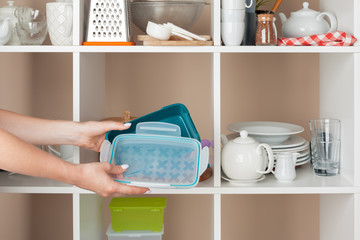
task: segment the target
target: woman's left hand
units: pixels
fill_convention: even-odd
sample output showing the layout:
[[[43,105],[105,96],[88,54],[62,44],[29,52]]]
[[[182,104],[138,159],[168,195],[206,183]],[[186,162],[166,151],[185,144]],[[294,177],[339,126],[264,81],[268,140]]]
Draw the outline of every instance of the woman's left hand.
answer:
[[[78,135],[78,140],[76,145],[87,149],[99,152],[101,147],[101,145],[105,139],[105,136],[108,131],[115,130],[124,130],[130,127],[132,123],[127,123],[125,124],[120,122],[110,121],[104,121],[100,122],[94,121],[89,121],[87,122],[83,122],[79,123],[80,127]]]

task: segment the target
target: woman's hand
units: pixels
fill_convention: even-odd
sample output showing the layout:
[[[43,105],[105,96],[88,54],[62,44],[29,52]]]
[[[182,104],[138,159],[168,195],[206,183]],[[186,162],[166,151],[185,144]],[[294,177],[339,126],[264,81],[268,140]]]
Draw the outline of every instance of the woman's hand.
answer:
[[[83,122],[79,123],[78,140],[77,145],[84,148],[95,151],[99,152],[100,150],[101,145],[105,139],[105,136],[108,131],[115,130],[124,130],[130,127],[132,123],[128,123],[124,124],[120,122],[110,121],[105,121],[99,122],[93,121],[89,121],[87,122]]]
[[[131,186],[114,181],[113,177],[117,178],[121,178],[123,173],[129,166],[125,165],[118,166],[107,163],[103,163],[96,162],[76,165],[77,171],[71,174],[74,176],[77,176],[73,184],[77,186],[85,189],[90,190],[104,197],[116,197],[125,195],[130,194],[138,194],[149,193],[150,189],[146,188]]]

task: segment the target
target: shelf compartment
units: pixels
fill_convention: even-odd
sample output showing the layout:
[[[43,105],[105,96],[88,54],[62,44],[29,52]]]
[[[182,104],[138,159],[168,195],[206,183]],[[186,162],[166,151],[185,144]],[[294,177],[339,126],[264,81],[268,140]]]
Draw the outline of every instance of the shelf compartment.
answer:
[[[72,195],[54,194],[32,194],[30,202],[31,214],[31,218],[29,222],[31,223],[30,230],[31,228],[31,239],[51,239],[55,240],[72,239],[73,233],[73,223],[72,200]],[[10,229],[14,230],[13,228]]]
[[[43,118],[54,119],[72,120],[72,108],[73,104],[72,97],[72,55],[67,53],[63,54],[41,53],[0,53],[0,61],[3,67],[2,72],[2,77],[0,83],[6,91],[1,95],[5,98],[0,107],[4,109],[22,114]],[[15,62],[18,66],[16,71],[12,67]]]
[[[249,239],[253,240],[268,239],[291,239],[295,240],[306,239],[319,239],[319,195],[275,195],[227,195],[222,197],[221,232],[221,240],[227,240],[238,239],[240,235],[242,239]]]
[[[81,53],[79,56],[81,60],[80,71],[81,74],[80,85],[81,92],[75,94],[81,103],[79,113],[79,117],[80,121],[99,120],[110,117],[122,117],[124,110],[129,110],[132,116],[142,116],[158,110],[165,106],[176,103],[181,103],[185,105],[189,111],[192,119],[202,139],[207,139],[213,141],[212,132],[210,111],[211,107],[210,86],[211,78],[210,74],[211,62],[211,55],[193,54],[189,55],[181,54],[125,54]],[[98,161],[98,154],[82,151],[81,162],[93,159],[89,161]],[[175,72],[170,75],[163,75],[163,69],[171,69]],[[149,62],[157,62],[158,64],[154,67],[149,68]],[[197,65],[190,64],[190,59],[197,60]],[[151,80],[146,76],[152,76]],[[90,157],[86,157],[88,153]]]
[[[53,180],[29,176],[18,174],[12,174],[8,172],[0,172],[0,193],[52,193],[56,194],[61,193],[66,194],[70,194],[74,193],[74,187],[70,185],[60,182]]]
[[[171,195],[154,195],[142,195],[128,196],[131,197],[164,197],[168,200],[164,212],[164,232],[163,239],[181,240],[186,239],[211,239],[211,221],[212,195],[183,195],[179,196]],[[80,223],[81,233],[80,240],[91,239],[104,239],[106,230],[111,221],[110,214],[109,204],[112,198],[102,198],[96,195],[80,195],[81,203]],[[187,229],[193,229],[193,226],[196,226],[196,231],[187,231]]]
[[[0,219],[2,223],[0,229],[2,239],[52,239],[56,240],[65,239],[72,239],[72,227],[73,223],[72,218],[72,195],[54,194],[0,194],[0,200],[2,203],[2,215]]]
[[[266,175],[265,179],[257,183],[237,185],[231,183],[225,180],[222,181],[221,188],[222,194],[333,194],[356,193],[359,189],[357,188],[343,176],[339,175],[331,177],[321,177],[314,174],[309,164],[306,164],[296,169],[297,176],[293,182],[280,182],[271,174]]]
[[[272,174],[268,174],[264,180],[256,183],[248,184],[232,184],[225,180],[221,180],[221,187],[213,187],[213,177],[203,182],[200,182],[195,188],[185,189],[167,189],[153,188],[151,194],[161,194],[182,195],[186,194],[191,195],[222,194],[227,195],[235,194],[239,195],[260,194],[333,194],[337,195],[342,194],[351,194],[360,193],[360,188],[353,185],[344,176],[340,175],[332,177],[325,177],[315,176],[310,167],[309,164],[297,168],[297,176],[295,180],[291,182],[279,182]],[[82,189],[76,188],[75,192],[84,193],[92,193]]]

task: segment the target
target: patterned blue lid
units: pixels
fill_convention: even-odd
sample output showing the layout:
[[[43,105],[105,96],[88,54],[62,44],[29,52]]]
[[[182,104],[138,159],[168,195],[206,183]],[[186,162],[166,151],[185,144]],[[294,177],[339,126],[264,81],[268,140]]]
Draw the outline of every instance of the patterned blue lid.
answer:
[[[118,181],[134,185],[151,187],[154,186],[190,187],[197,184],[199,176],[199,172],[201,143],[195,139],[179,137],[155,135],[137,134],[124,134],[116,137],[113,142],[112,151],[110,157],[110,163],[114,163],[117,165],[128,164],[129,168],[124,173],[122,179],[115,179]]]

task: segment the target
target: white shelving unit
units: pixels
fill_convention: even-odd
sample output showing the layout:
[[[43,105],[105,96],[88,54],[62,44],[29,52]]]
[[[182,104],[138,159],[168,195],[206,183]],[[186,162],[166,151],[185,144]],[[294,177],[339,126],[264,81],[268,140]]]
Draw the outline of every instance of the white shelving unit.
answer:
[[[72,86],[73,104],[72,109],[74,121],[83,121],[103,118],[105,114],[105,89],[106,69],[105,58],[107,53],[144,53],[211,54],[211,103],[214,149],[212,163],[214,170],[213,177],[192,189],[153,189],[151,194],[182,195],[205,195],[210,198],[211,203],[209,228],[211,239],[222,240],[222,195],[276,194],[320,194],[320,240],[360,240],[360,234],[360,147],[360,47],[264,47],[250,46],[226,47],[220,45],[220,1],[213,1],[211,5],[211,28],[214,46],[194,47],[169,47],[135,46],[124,47],[98,46],[80,46],[83,40],[86,0],[74,0],[74,46],[0,46],[0,55],[6,53],[64,53],[72,56]],[[254,185],[244,186],[235,186],[221,180],[220,158],[221,154],[220,134],[222,125],[221,120],[221,69],[222,56],[229,53],[238,54],[289,54],[306,53],[319,55],[320,117],[331,117],[341,119],[343,126],[341,164],[341,172],[337,177],[325,178],[314,176],[309,168],[302,168],[297,171],[298,178],[294,182],[285,185],[278,182],[271,175],[264,181]],[[73,240],[97,240],[104,239],[105,224],[102,220],[104,216],[102,207],[104,199],[86,190],[49,180],[16,175],[10,176],[6,173],[0,173],[0,193],[15,193],[68,194],[72,195],[73,219]],[[339,1],[335,0],[319,0],[320,10],[334,12],[339,20],[339,28],[350,33],[360,39],[360,0]],[[97,160],[97,154],[74,148],[74,158],[76,163]]]

